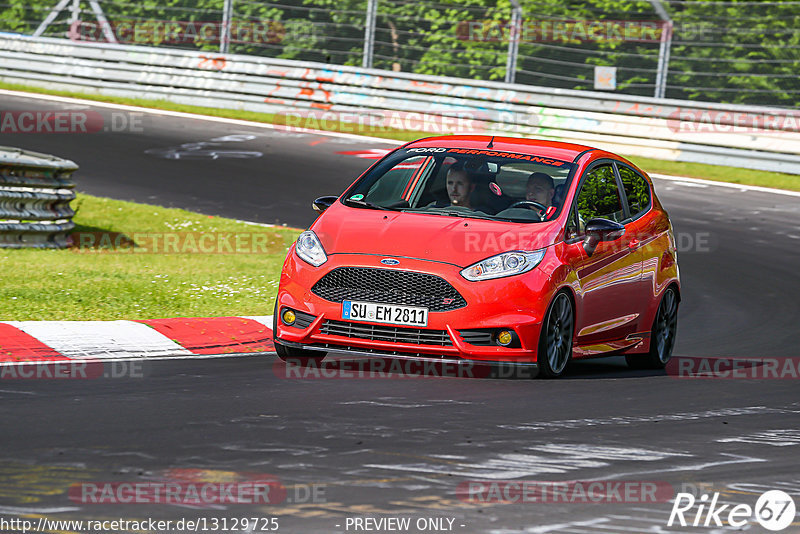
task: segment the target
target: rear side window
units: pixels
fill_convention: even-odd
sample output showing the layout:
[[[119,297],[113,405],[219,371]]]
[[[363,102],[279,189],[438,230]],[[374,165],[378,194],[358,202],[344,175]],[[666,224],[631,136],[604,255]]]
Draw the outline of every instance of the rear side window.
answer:
[[[594,218],[603,218],[618,222],[624,219],[621,197],[613,169],[612,164],[603,164],[594,168],[587,174],[577,198],[577,208],[579,217],[582,223]]]
[[[635,219],[649,209],[651,204],[651,198],[650,187],[646,180],[632,169],[619,164],[618,169],[626,196],[631,219]]]

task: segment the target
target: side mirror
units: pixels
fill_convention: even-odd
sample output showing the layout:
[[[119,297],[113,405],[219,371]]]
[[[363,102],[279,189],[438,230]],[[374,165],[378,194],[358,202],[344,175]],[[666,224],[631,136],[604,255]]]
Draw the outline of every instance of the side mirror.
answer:
[[[606,219],[600,218],[595,218],[590,220],[586,223],[585,230],[586,237],[583,242],[584,249],[589,257],[593,254],[597,246],[601,242],[618,240],[625,232],[625,227],[620,223]]]
[[[333,196],[324,196],[318,198],[313,201],[312,206],[318,215],[322,213],[334,203],[339,197]]]

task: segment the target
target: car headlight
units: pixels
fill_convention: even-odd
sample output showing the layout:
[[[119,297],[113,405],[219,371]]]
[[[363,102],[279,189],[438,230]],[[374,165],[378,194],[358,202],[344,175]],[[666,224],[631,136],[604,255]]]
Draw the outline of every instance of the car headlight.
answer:
[[[327,261],[327,256],[322,245],[314,232],[309,230],[302,233],[297,240],[295,250],[298,256],[305,261],[313,266],[318,267]]]
[[[543,249],[531,252],[519,251],[515,251],[503,253],[486,259],[472,265],[462,270],[461,275],[468,280],[473,281],[485,280],[510,276],[523,273],[529,271],[539,264],[544,256],[546,250]]]

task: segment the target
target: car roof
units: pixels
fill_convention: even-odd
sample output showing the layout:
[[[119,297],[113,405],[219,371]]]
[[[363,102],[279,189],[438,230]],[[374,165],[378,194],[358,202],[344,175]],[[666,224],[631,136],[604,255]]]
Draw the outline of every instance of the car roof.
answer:
[[[564,161],[573,162],[577,156],[588,150],[597,150],[592,147],[569,143],[536,139],[508,137],[481,135],[450,135],[444,136],[430,137],[411,142],[405,146],[406,148],[415,147],[434,147],[475,149],[522,153],[557,159]],[[492,146],[488,147],[491,140]]]

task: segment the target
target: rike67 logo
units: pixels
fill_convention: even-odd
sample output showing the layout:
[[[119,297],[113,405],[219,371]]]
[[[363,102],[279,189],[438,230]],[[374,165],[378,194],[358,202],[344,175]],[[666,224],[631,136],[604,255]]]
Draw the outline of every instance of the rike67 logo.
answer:
[[[685,527],[722,527],[726,525],[737,528],[742,528],[749,523],[755,521],[764,528],[771,531],[782,531],[791,525],[795,518],[796,510],[794,501],[790,495],[780,490],[770,490],[760,495],[753,508],[748,504],[719,503],[720,492],[715,492],[709,500],[709,494],[704,494],[697,499],[692,493],[677,493],[667,525],[671,527],[675,524]]]

